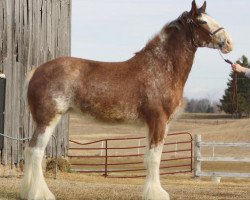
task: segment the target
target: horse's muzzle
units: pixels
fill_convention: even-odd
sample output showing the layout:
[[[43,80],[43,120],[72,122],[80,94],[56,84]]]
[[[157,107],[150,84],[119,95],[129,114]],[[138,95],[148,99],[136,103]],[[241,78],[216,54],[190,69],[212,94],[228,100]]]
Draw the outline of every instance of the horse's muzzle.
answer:
[[[224,41],[218,43],[220,44],[218,44],[221,51],[221,52],[225,54],[231,52],[233,49],[233,42],[231,38],[229,37]]]

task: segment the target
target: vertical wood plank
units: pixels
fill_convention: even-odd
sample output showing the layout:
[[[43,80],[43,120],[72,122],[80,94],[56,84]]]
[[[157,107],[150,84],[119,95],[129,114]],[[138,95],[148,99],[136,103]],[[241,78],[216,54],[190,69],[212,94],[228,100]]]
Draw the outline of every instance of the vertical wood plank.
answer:
[[[13,54],[12,47],[12,36],[13,32],[12,27],[13,21],[13,14],[12,9],[13,11],[14,1],[12,0],[8,1],[5,1],[6,9],[6,57],[4,60],[4,72],[6,76],[6,96],[5,101],[9,103],[6,104],[5,111],[5,124],[4,133],[8,133],[11,134],[11,132],[12,124],[11,126],[12,120],[11,113],[7,111],[10,111],[12,107],[11,94],[12,96],[12,85],[10,81],[8,81],[13,79],[12,72],[12,52]],[[8,156],[8,152],[11,152],[11,142],[5,139],[4,142],[4,151],[3,164],[7,164],[9,160],[10,158],[11,160],[11,153],[9,157]]]
[[[3,71],[3,41],[4,25],[4,5],[3,1],[0,1],[0,71]]]
[[[70,55],[71,7],[71,0],[9,0],[0,2],[0,71],[2,68],[6,76],[6,105],[5,126],[4,133],[15,138],[22,138],[29,137],[33,134],[34,126],[31,114],[25,106],[23,98],[23,84],[27,73],[33,68],[38,66],[42,63],[60,56]],[[23,156],[23,150],[27,142],[18,142],[5,139],[3,152],[2,163],[7,164],[8,162],[17,163]],[[61,121],[55,133],[58,141],[58,155],[62,155],[68,142],[68,116],[66,115]],[[53,147],[51,140],[48,146],[48,156],[52,156]]]

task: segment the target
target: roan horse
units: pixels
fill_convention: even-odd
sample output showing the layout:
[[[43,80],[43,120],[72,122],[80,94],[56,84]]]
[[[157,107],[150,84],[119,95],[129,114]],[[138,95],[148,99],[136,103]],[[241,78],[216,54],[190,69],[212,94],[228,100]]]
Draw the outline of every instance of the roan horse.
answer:
[[[183,105],[183,89],[193,63],[195,53],[198,47],[207,47],[217,49],[224,53],[232,51],[232,41],[227,32],[212,18],[205,13],[206,1],[199,10],[193,0],[191,11],[182,13],[180,17],[164,26],[160,32],[140,51],[132,58],[123,62],[100,62],[69,57],[62,57],[48,62],[33,70],[27,78],[26,88],[29,107],[34,120],[37,125],[29,145],[25,150],[25,172],[22,184],[21,199],[55,199],[54,195],[49,190],[43,176],[41,163],[44,155],[45,148],[54,129],[64,113],[71,109],[80,111],[84,114],[89,114],[101,120],[114,122],[140,120],[148,125],[148,146],[145,161],[147,173],[143,194],[143,199],[150,200],[168,200],[169,196],[160,183],[159,168],[164,141],[164,137],[168,129],[168,125],[176,112]]]

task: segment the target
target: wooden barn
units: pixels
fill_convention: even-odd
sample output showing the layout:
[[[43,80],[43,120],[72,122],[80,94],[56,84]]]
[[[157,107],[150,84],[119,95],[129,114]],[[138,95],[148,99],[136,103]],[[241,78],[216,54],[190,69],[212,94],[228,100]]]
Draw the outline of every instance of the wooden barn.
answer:
[[[0,152],[2,164],[17,164],[23,157],[23,151],[28,142],[21,139],[25,138],[29,138],[33,133],[34,126],[31,115],[25,105],[22,97],[25,75],[32,69],[47,61],[61,56],[70,55],[71,49],[71,0],[0,0],[0,70],[6,75],[5,105],[2,114],[4,117],[4,125],[3,134],[18,140],[10,139],[6,137],[0,137]],[[57,140],[58,146],[57,150],[59,155],[63,156],[67,154],[68,140],[68,116],[65,116],[60,123],[54,134]],[[46,155],[51,156],[55,155],[55,143],[51,138],[46,151]],[[1,91],[0,95],[4,95]]]

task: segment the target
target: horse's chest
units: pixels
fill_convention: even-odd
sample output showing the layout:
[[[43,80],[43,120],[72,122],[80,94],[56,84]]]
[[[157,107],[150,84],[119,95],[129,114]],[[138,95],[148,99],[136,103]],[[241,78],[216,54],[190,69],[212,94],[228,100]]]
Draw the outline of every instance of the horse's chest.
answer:
[[[162,100],[165,112],[166,112],[170,119],[172,119],[174,118],[182,111],[183,107],[183,101],[182,92],[179,92],[175,90],[170,90],[164,94]]]

